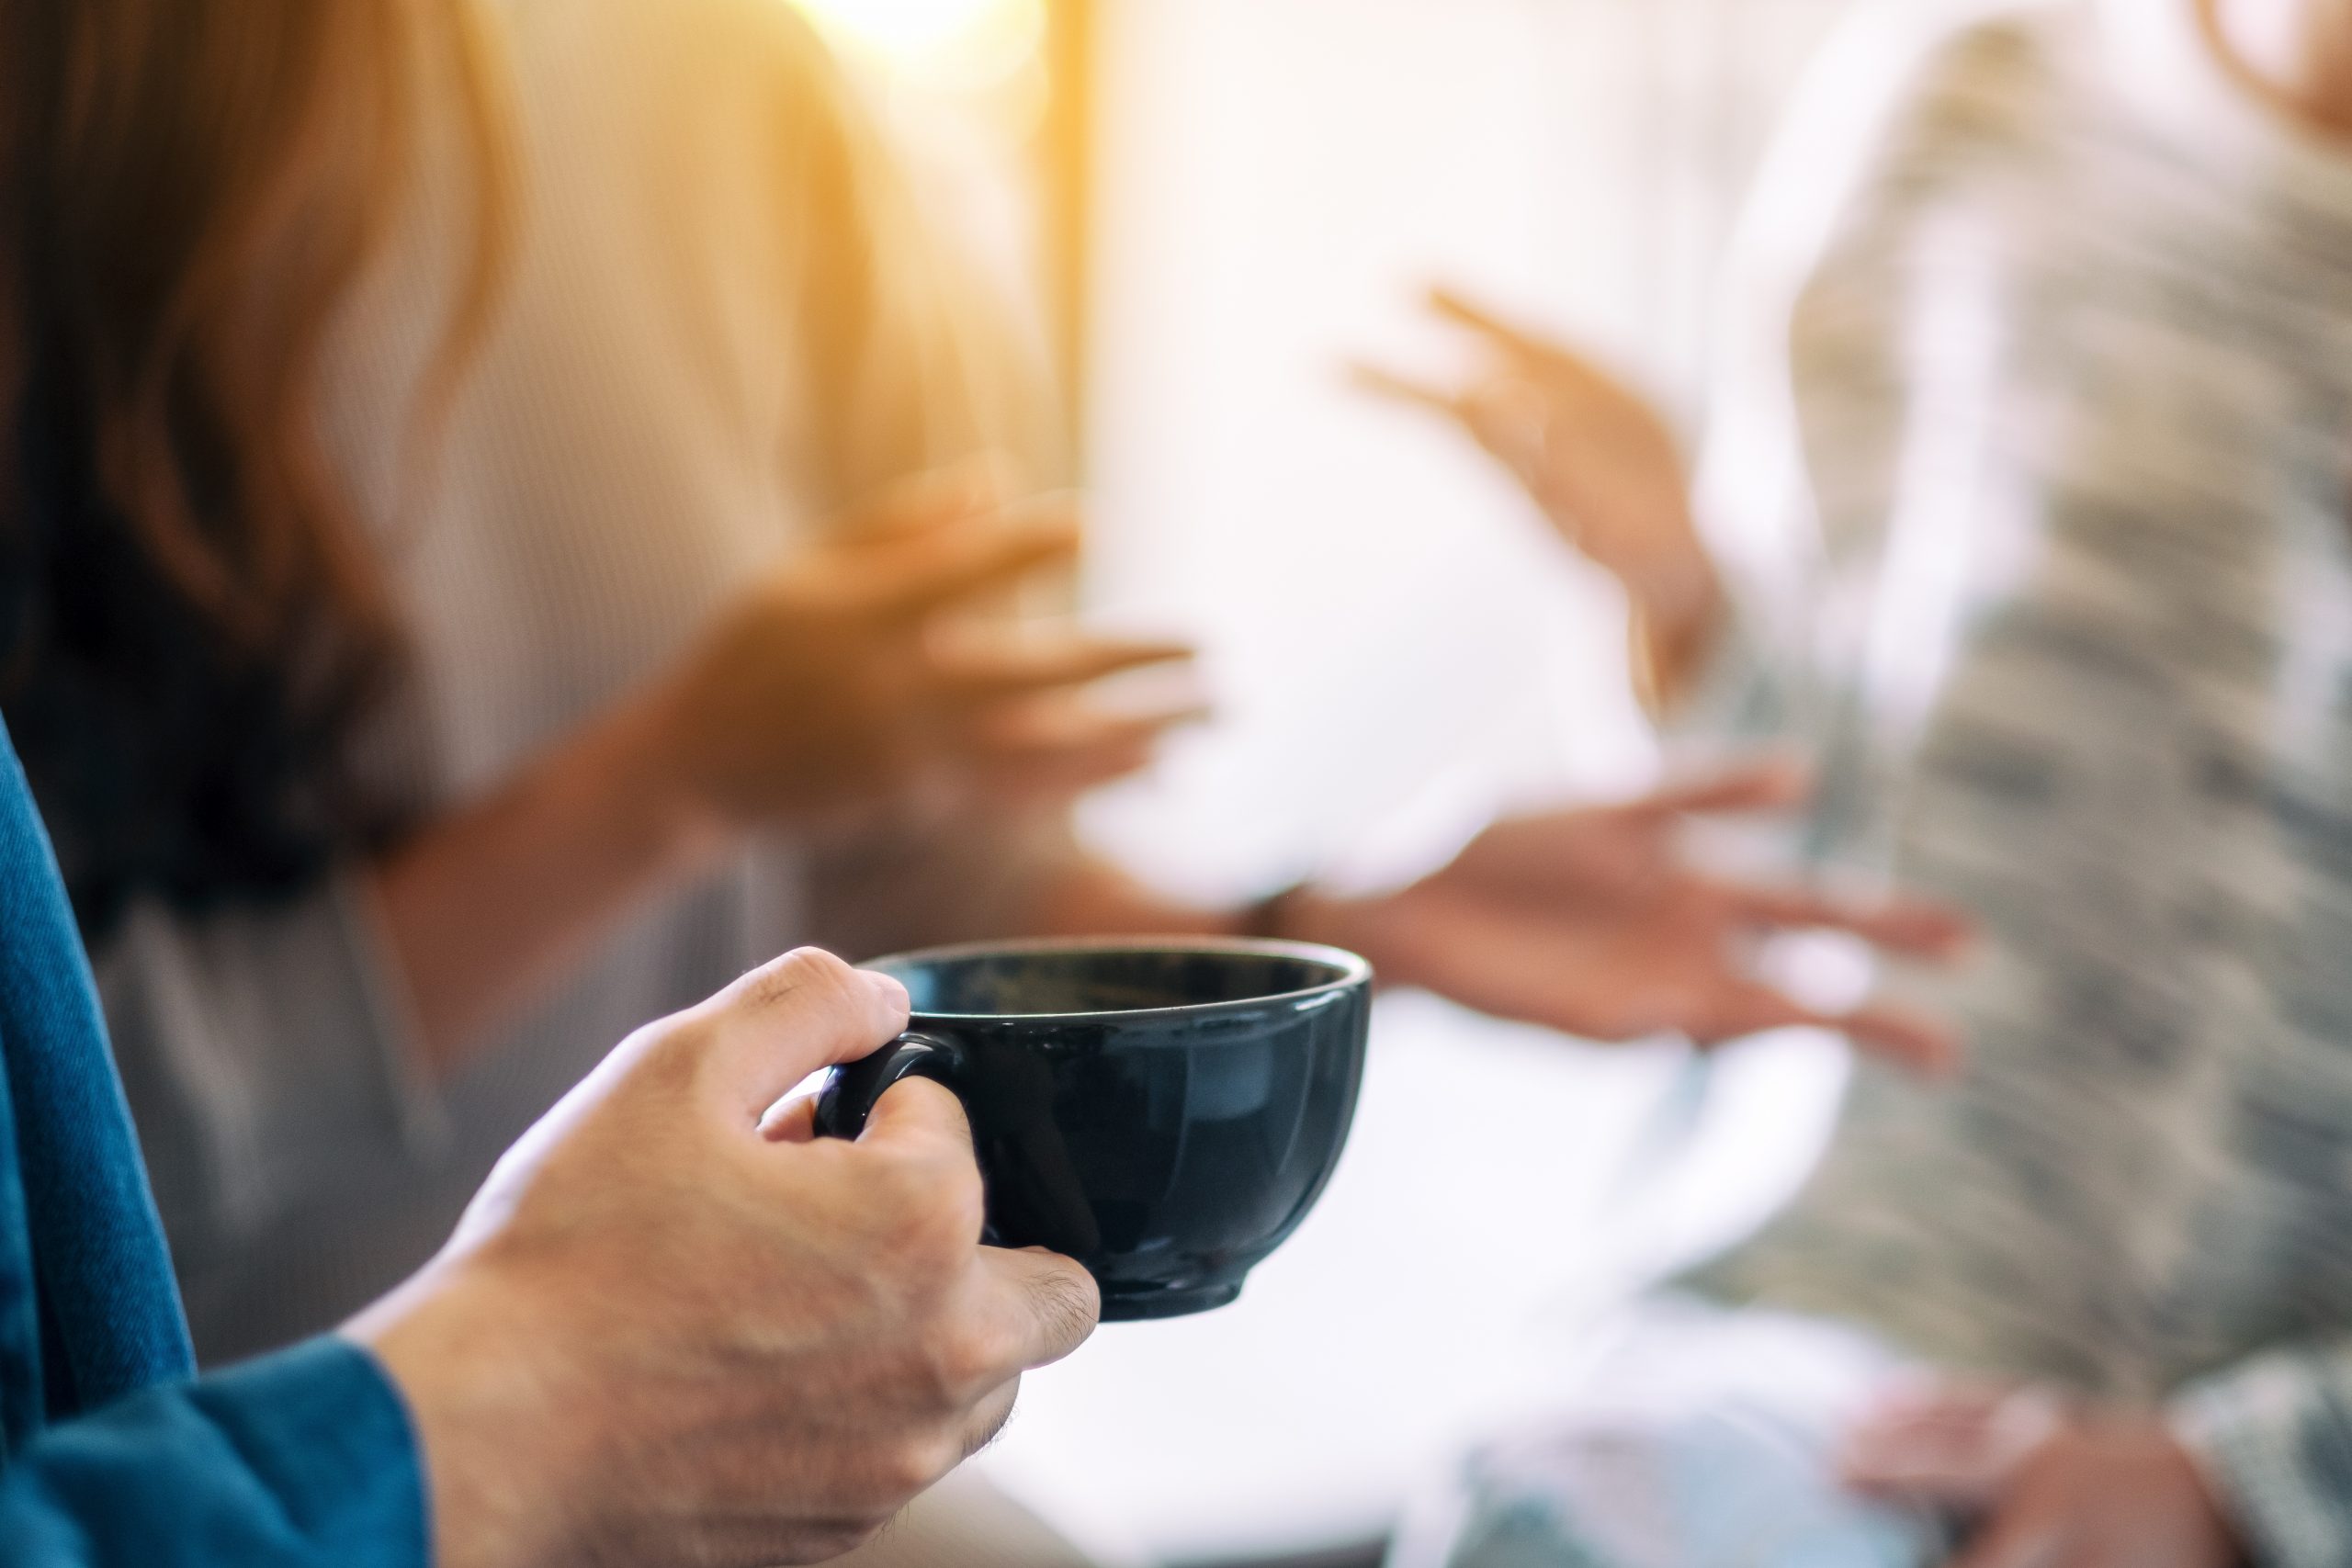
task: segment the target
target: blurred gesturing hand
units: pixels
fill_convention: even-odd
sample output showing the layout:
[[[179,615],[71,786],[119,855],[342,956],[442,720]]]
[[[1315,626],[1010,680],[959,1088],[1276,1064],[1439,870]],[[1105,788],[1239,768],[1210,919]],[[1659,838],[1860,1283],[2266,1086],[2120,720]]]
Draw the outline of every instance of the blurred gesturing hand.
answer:
[[[2239,1568],[2247,1556],[2193,1457],[2154,1414],[2080,1410],[2041,1390],[1936,1387],[1897,1398],[1864,1419],[1849,1438],[1842,1466],[1850,1485],[1869,1494],[1953,1511],[1976,1522],[1951,1568]]]
[[[1006,511],[987,477],[970,471],[917,483],[789,562],[747,596],[652,693],[651,760],[676,797],[730,829],[884,808],[913,799],[1070,795],[1143,766],[1158,736],[1193,713],[1190,706],[1126,714],[1089,706],[1083,690],[1113,673],[1189,659],[1182,645],[1109,640],[1016,627],[975,613],[985,601],[1035,571],[1069,562],[1079,547],[1077,521],[1064,510]]]
[[[1693,522],[1683,455],[1666,420],[1645,398],[1585,357],[1442,288],[1431,295],[1431,308],[1444,320],[1473,333],[1485,355],[1481,367],[1460,387],[1447,387],[1364,366],[1357,378],[1366,389],[1436,410],[1455,423],[1508,468],[1566,543],[1619,580],[1645,619],[1657,660],[1669,666],[1686,662],[1709,637],[1721,604],[1717,576]]]
[[[904,1026],[907,996],[896,983],[804,950],[752,974],[710,1002],[634,1035],[503,1159],[439,1259],[348,1330],[376,1349],[413,1408],[427,1461],[437,1562],[452,1568],[564,1563],[716,1568],[816,1562],[848,1550],[990,1438],[1010,1412],[1021,1372],[1063,1357],[1088,1336],[1099,1307],[1093,1281],[1067,1258],[981,1247],[982,1192],[960,1106],[944,1089],[917,1081],[890,1090],[857,1144],[801,1142],[806,1119],[763,1117],[807,1073],[869,1052]]]
[[[1941,908],[1913,901],[1857,904],[1799,889],[1763,887],[1716,875],[1690,862],[1679,845],[1680,830],[1694,814],[1784,810],[1803,797],[1804,781],[1785,767],[1759,764],[1629,804],[1507,819],[1486,831],[1443,869],[1400,892],[1361,900],[1303,899],[1297,911],[1299,933],[1352,947],[1371,958],[1385,982],[1421,987],[1480,1010],[1609,1042],[1673,1031],[1706,1046],[1775,1027],[1802,1024],[1840,1029],[1863,1049],[1920,1072],[1939,1073],[1954,1064],[1957,1045],[1940,1026],[1898,1010],[1871,1004],[1836,1014],[1806,1006],[1758,978],[1751,962],[1756,942],[1777,931],[1819,928],[1852,932],[1889,953],[1948,958],[1966,938],[1964,921]]]
[[[422,826],[375,867],[376,897],[432,1065],[447,1072],[500,1037],[496,1026],[590,953],[628,910],[707,872],[759,829],[850,829],[975,807],[1050,805],[1145,765],[1159,733],[1193,712],[1187,704],[1115,708],[1092,682],[1123,670],[1182,661],[1183,648],[1020,630],[983,613],[994,596],[1029,573],[1070,559],[1079,537],[1069,516],[1007,513],[988,474],[977,468],[912,485],[762,580],[674,663],[471,800]]]

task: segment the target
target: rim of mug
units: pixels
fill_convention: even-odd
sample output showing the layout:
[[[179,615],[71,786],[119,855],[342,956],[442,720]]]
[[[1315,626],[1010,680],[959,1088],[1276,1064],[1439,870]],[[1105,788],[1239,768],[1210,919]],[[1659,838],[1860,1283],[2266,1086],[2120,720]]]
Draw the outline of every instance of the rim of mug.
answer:
[[[1258,996],[1151,1008],[1099,1010],[1069,1012],[950,1012],[914,1008],[910,1018],[944,1021],[1040,1021],[1143,1019],[1176,1014],[1206,1014],[1306,1000],[1325,993],[1337,994],[1374,981],[1373,965],[1359,953],[1329,945],[1273,939],[1174,936],[1062,939],[1047,937],[968,942],[896,953],[863,962],[858,967],[876,970],[987,956],[1052,953],[1088,955],[1120,953],[1159,954],[1214,953],[1295,960],[1324,964],[1340,971],[1334,977],[1311,986]]]

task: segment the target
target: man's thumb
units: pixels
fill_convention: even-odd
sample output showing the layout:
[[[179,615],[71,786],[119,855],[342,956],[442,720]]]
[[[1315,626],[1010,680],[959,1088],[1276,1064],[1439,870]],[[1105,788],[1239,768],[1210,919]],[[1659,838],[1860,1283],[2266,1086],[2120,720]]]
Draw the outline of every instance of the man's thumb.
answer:
[[[905,1027],[910,1004],[903,986],[884,975],[858,970],[822,950],[804,947],[750,972],[712,1000],[716,1028],[696,1076],[717,1091],[730,1112],[737,1111],[754,1121],[813,1072],[867,1055],[888,1043]]]

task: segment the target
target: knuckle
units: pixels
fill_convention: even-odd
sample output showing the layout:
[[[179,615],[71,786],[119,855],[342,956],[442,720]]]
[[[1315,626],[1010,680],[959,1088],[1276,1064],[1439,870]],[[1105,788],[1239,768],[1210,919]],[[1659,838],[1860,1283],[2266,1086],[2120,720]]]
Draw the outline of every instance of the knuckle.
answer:
[[[1021,1380],[1015,1376],[1005,1386],[996,1408],[987,1414],[983,1421],[965,1438],[963,1458],[967,1460],[992,1446],[1011,1423],[1019,1397]]]
[[[795,1564],[813,1564],[839,1559],[872,1542],[889,1525],[889,1515],[871,1519],[815,1526],[802,1531],[784,1562]]]
[[[785,1009],[815,1014],[820,1019],[865,1009],[868,992],[851,965],[827,950],[805,946],[787,953],[743,975],[725,996],[726,1010],[742,1018]]]
[[[720,1028],[716,1014],[704,1007],[644,1025],[627,1039],[616,1054],[632,1058],[653,1081],[674,1085],[691,1079],[708,1056]]]
[[[912,1259],[942,1267],[961,1264],[978,1240],[981,1226],[983,1190],[976,1165],[969,1159],[939,1155],[911,1155],[882,1160],[875,1175],[876,1201]]]
[[[917,1237],[940,1205],[943,1187],[937,1161],[918,1155],[891,1150],[875,1160],[869,1177],[869,1199],[891,1233]],[[903,1087],[891,1090],[895,1094],[906,1092]]]
[[[970,1266],[984,1229],[984,1201],[978,1173],[951,1167],[941,1179],[933,1206],[922,1217],[913,1235],[922,1257],[942,1273],[960,1272]]]
[[[919,1323],[944,1310],[975,1261],[978,1247],[978,1224],[949,1209],[937,1208],[887,1223],[874,1233],[870,1258],[876,1283]]]
[[[930,1488],[957,1464],[962,1458],[956,1446],[941,1437],[928,1434],[898,1443],[882,1458],[876,1477],[890,1495],[889,1507],[892,1511]]]
[[[1001,1384],[1016,1370],[1017,1348],[1010,1332],[970,1321],[953,1322],[933,1337],[926,1364],[933,1393],[944,1404],[960,1407]]]
[[[846,963],[827,951],[810,946],[790,951],[752,973],[746,987],[748,998],[757,1005],[772,1005],[803,993],[820,996],[846,990],[853,971]]]

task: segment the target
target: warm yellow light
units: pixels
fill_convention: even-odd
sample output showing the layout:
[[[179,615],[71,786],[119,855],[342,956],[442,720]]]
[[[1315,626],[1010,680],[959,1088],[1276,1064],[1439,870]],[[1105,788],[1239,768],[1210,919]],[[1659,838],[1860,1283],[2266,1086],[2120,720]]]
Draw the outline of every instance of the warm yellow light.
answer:
[[[801,4],[823,23],[876,49],[897,55],[921,55],[948,49],[984,23],[989,12],[1000,8],[1000,0],[800,0]]]
[[[1001,74],[1034,52],[1043,33],[1043,0],[796,0],[820,26],[848,46],[881,58],[885,63],[919,73],[967,78]]]

